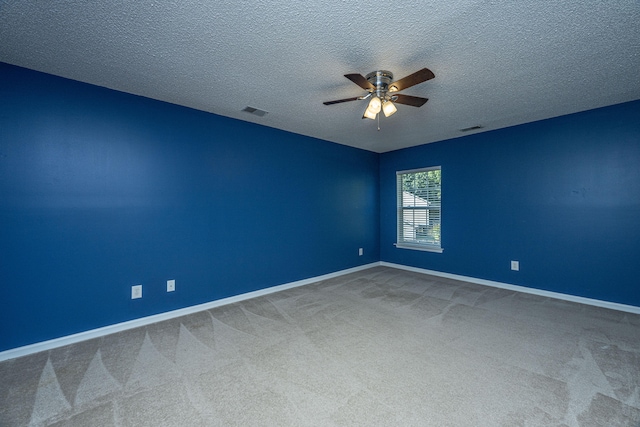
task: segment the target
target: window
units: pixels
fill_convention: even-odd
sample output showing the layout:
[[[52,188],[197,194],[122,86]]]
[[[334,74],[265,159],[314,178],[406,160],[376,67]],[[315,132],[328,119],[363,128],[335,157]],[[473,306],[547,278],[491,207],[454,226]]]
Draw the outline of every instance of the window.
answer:
[[[441,241],[441,166],[397,172],[397,247],[437,252],[442,252]]]

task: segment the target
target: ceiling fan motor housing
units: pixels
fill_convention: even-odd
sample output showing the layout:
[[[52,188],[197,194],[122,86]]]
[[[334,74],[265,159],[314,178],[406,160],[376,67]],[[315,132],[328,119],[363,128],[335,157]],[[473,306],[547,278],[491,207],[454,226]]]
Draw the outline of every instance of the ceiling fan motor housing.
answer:
[[[393,73],[389,71],[385,70],[379,70],[370,73],[366,75],[365,79],[377,88],[373,91],[382,100],[386,99],[386,95],[389,90],[389,85],[393,80]]]

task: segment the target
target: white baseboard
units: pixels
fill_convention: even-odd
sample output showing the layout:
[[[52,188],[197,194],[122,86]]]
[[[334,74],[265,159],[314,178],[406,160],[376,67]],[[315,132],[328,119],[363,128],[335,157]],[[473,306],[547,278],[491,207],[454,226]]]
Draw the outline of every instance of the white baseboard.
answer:
[[[378,266],[382,266],[468,282],[488,286],[579,303],[594,306],[626,312],[640,314],[640,307],[564,294],[516,285],[476,278],[381,261],[306,279],[275,286],[197,305],[128,321],[58,338],[0,352],[0,362],[3,361],[84,341],[174,318],[257,297],[301,286]]]
[[[0,352],[0,362],[11,359],[76,343],[87,340],[104,336],[118,332],[139,327],[217,307],[301,286],[378,266],[380,262],[376,262],[323,275],[288,283],[267,288],[205,303],[141,318],[86,331],[58,338]]]
[[[520,292],[547,297],[589,305],[631,313],[640,314],[640,307],[577,296],[515,285],[488,280],[448,273],[385,262],[380,262],[379,265],[394,268],[420,273],[463,281],[488,286]]]

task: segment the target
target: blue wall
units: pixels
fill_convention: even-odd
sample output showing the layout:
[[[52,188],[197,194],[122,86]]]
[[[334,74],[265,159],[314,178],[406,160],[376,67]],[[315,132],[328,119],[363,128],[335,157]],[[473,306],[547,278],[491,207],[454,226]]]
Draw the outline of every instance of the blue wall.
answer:
[[[380,159],[381,243],[381,260],[389,262],[626,304],[640,306],[640,100],[599,109],[383,154]],[[443,193],[442,254],[395,248],[395,171],[441,165]],[[510,260],[520,260],[520,272],[510,271]]]
[[[0,276],[2,284],[0,319],[0,351],[381,260],[390,262],[621,303],[640,306],[640,105],[638,101],[379,155],[294,134],[76,82],[0,63]],[[443,254],[395,249],[395,171],[441,164],[443,173]],[[130,300],[130,287],[143,283],[143,299]],[[165,293],[166,279],[177,279],[177,292]],[[520,260],[521,272],[510,272],[509,260]],[[366,255],[358,257],[358,247],[363,247]]]
[[[2,284],[0,319],[0,351],[120,322],[345,269],[379,260],[378,167],[377,154],[27,70],[0,63],[0,279]],[[143,284],[143,299],[130,300],[130,292],[132,284]],[[166,279],[177,279],[177,291],[165,293]],[[358,247],[364,247],[364,256],[358,256]]]

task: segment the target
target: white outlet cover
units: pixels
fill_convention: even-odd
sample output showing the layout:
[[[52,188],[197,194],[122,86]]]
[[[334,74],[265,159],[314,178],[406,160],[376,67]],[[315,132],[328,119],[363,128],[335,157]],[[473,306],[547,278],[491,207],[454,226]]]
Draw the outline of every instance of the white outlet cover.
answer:
[[[142,298],[142,285],[133,285],[131,289],[131,298],[134,299]]]
[[[171,280],[167,280],[167,292],[171,292],[175,291],[175,280],[173,279]]]
[[[359,256],[362,256],[363,254],[363,248],[359,248]]]
[[[515,271],[519,271],[519,261],[511,261],[511,270]]]

